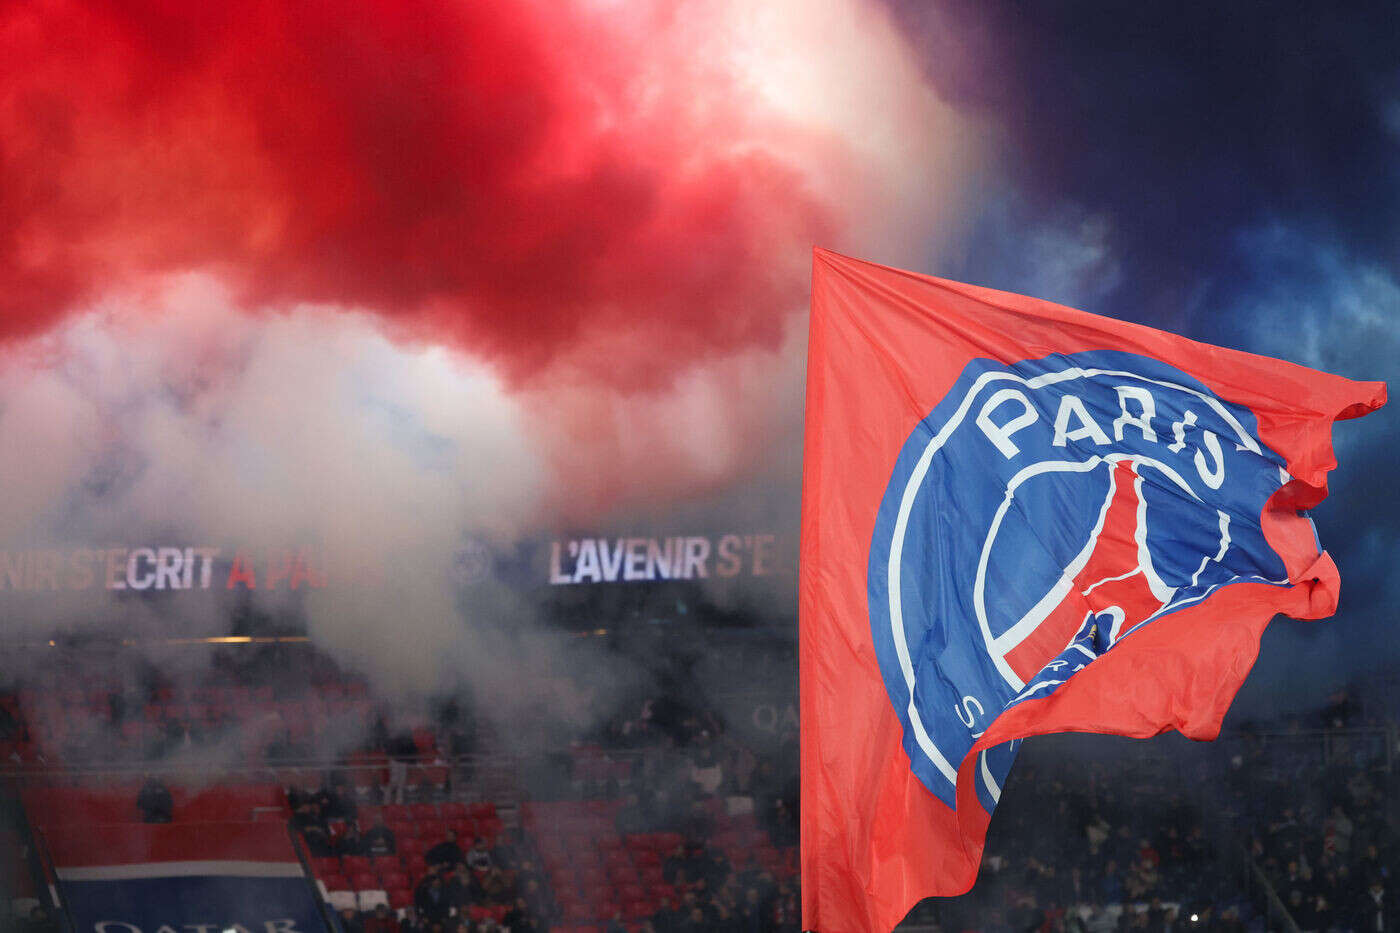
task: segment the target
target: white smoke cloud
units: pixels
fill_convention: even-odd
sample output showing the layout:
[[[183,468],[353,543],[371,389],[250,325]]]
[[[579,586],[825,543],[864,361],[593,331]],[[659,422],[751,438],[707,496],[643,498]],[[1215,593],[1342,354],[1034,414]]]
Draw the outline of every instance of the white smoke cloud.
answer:
[[[547,475],[519,407],[484,366],[437,348],[395,345],[366,317],[339,309],[299,308],[283,314],[249,315],[236,310],[216,280],[183,274],[145,295],[113,299],[72,319],[3,369],[4,408],[0,415],[0,466],[7,480],[0,530],[7,549],[202,544],[244,549],[252,556],[304,545],[322,547],[342,565],[381,569],[380,583],[351,585],[343,578],[298,600],[285,592],[257,591],[258,606],[272,610],[304,607],[312,637],[337,656],[368,671],[387,687],[430,690],[452,680],[449,664],[488,669],[488,661],[465,649],[474,631],[458,611],[452,560],[466,533],[486,540],[514,538],[536,523]],[[188,637],[226,632],[228,604],[213,592],[165,592],[136,601],[93,586],[80,592],[0,593],[24,610],[9,614],[11,623],[45,633],[56,623]],[[519,608],[497,596],[492,612],[522,614]]]

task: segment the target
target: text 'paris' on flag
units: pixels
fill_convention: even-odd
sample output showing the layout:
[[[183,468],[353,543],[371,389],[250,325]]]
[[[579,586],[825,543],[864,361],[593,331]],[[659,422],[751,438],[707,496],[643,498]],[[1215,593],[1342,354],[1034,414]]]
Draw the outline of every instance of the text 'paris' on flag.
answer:
[[[1067,730],[1149,737],[1170,729],[1211,740],[1258,653],[1261,633],[1274,613],[1315,620],[1335,612],[1339,575],[1303,512],[1325,498],[1333,421],[1367,414],[1385,403],[1384,383],[1364,383],[1019,296],[891,269],[817,249],[814,264],[807,389],[799,594],[802,757],[803,928],[828,933],[891,929],[923,896],[963,894],[976,879],[988,823],[1022,738]]]

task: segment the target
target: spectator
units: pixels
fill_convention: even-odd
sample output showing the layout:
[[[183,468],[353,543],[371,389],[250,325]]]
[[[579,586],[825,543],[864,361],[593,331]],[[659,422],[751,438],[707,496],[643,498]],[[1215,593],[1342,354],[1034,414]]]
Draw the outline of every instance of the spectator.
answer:
[[[1361,898],[1361,905],[1357,913],[1356,929],[1368,933],[1391,933],[1400,922],[1400,911],[1397,911],[1394,898],[1388,893],[1384,880],[1380,877],[1375,877],[1370,882]]]
[[[464,859],[468,867],[475,873],[481,874],[490,870],[492,866],[492,859],[484,838],[476,837],[471,848],[465,855]]]
[[[364,926],[356,909],[352,907],[344,907],[338,916],[341,933],[364,933]]]
[[[340,833],[333,838],[332,847],[335,854],[341,856],[366,854],[363,840],[359,833],[357,825],[353,822],[344,825]]]
[[[481,901],[474,880],[464,864],[458,863],[453,870],[443,869],[444,878],[443,883],[449,904],[462,910]]]
[[[396,851],[396,839],[394,834],[385,824],[382,813],[376,816],[373,827],[362,837],[364,854],[372,856],[379,856],[394,855]]]
[[[446,833],[446,839],[430,848],[425,854],[425,862],[431,866],[444,866],[451,867],[463,861],[464,854],[457,842],[457,833],[449,828]]]
[[[1340,855],[1345,856],[1350,852],[1352,839],[1354,831],[1354,824],[1346,815],[1341,805],[1337,804],[1332,807],[1331,815],[1324,830],[1326,840],[1330,840],[1331,848]]]
[[[24,933],[57,933],[58,927],[42,905],[35,905],[31,910],[23,928]]]
[[[653,914],[652,923],[656,933],[675,933],[680,927],[682,916],[675,908],[672,899],[664,896],[659,899],[657,911]]]
[[[401,933],[401,927],[399,922],[393,915],[388,905],[382,903],[377,905],[372,916],[365,920],[363,926],[363,933]]]
[[[316,789],[309,783],[300,789],[294,785],[289,785],[286,789],[286,796],[289,807],[295,812],[301,810],[307,803],[318,803]]]
[[[765,915],[759,890],[755,887],[751,886],[745,890],[743,901],[737,908],[735,928],[742,933],[766,933],[774,927],[770,918]]]
[[[442,878],[435,870],[431,870],[420,882],[415,892],[414,905],[419,915],[429,924],[445,922],[452,906]]]
[[[314,794],[304,795],[289,792],[289,799],[294,811],[292,821],[294,826],[301,834],[311,854],[317,857],[324,857],[334,854],[328,827],[321,815],[320,806]]]
[[[401,913],[399,933],[427,933],[427,926],[421,922],[415,907],[410,906],[402,909]]]
[[[509,900],[511,892],[508,888],[503,874],[500,869],[493,868],[483,873],[473,873],[473,877],[477,882],[481,897],[486,903],[496,905],[503,904]]]
[[[536,933],[538,929],[524,896],[516,898],[514,903],[510,908],[503,919],[503,925],[513,933]]]
[[[697,750],[690,763],[690,778],[697,786],[702,795],[708,797],[715,795],[723,781],[723,768],[709,743]]]
[[[313,822],[301,827],[301,833],[309,853],[315,857],[328,857],[334,854],[334,848],[324,823]]]
[[[556,906],[551,899],[538,879],[533,877],[525,881],[522,899],[530,915],[537,919],[543,924],[547,925],[557,914]]]
[[[352,820],[355,815],[355,804],[333,787],[324,786],[315,792],[314,798],[319,807],[323,820]]]
[[[695,869],[698,873],[698,877],[703,878],[710,889],[717,889],[730,877],[731,867],[728,859],[721,851],[715,851],[702,863],[698,862]]]
[[[648,831],[650,827],[649,822],[641,805],[639,795],[634,792],[630,792],[615,815],[614,824],[618,834],[624,836],[644,833]]]
[[[142,815],[143,823],[169,823],[173,817],[173,800],[169,789],[155,777],[151,775],[138,793],[137,805]]]
[[[407,784],[409,763],[417,754],[417,748],[410,733],[400,733],[389,742],[388,751],[389,755],[388,782],[384,787],[384,803],[403,804]]]

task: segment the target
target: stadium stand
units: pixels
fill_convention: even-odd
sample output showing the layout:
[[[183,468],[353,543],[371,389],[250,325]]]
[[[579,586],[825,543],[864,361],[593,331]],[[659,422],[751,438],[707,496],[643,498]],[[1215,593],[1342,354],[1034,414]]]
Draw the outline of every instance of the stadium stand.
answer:
[[[796,734],[789,724],[764,732],[736,730],[699,691],[681,687],[630,694],[571,743],[534,756],[509,756],[467,710],[441,705],[412,714],[386,708],[356,676],[341,672],[307,648],[295,663],[153,678],[147,682],[43,669],[0,699],[0,735],[28,825],[41,832],[166,820],[177,826],[272,823],[290,827],[328,915],[347,933],[431,933],[435,930],[672,933],[696,931],[792,931],[798,929]],[[1108,756],[1102,739],[1088,755],[1051,738],[1029,743],[1010,777],[973,893],[917,907],[908,924],[954,931],[1264,930],[1286,913],[1304,929],[1369,930],[1368,902],[1393,911],[1395,723],[1327,720],[1318,728],[1236,733],[1210,745],[1122,743]],[[43,885],[15,863],[10,907],[30,910]],[[168,796],[168,812],[159,792],[142,801],[152,776]]]

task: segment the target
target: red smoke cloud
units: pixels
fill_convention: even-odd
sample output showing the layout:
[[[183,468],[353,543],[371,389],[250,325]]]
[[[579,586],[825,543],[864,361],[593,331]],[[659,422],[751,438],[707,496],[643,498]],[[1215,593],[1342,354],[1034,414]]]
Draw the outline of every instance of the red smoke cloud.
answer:
[[[809,247],[839,220],[807,189],[792,152],[820,153],[826,144],[755,110],[744,87],[684,48],[681,5],[640,4],[603,15],[560,0],[513,4],[398,0],[345,4],[319,0],[30,2],[7,3],[0,21],[0,340],[38,333],[80,303],[162,272],[203,268],[230,282],[247,308],[320,301],[368,308],[410,337],[449,342],[489,356],[516,382],[560,362],[616,388],[657,385],[692,360],[780,340],[783,315],[804,300]],[[648,352],[596,360],[598,348],[615,348],[631,334],[645,335]]]

